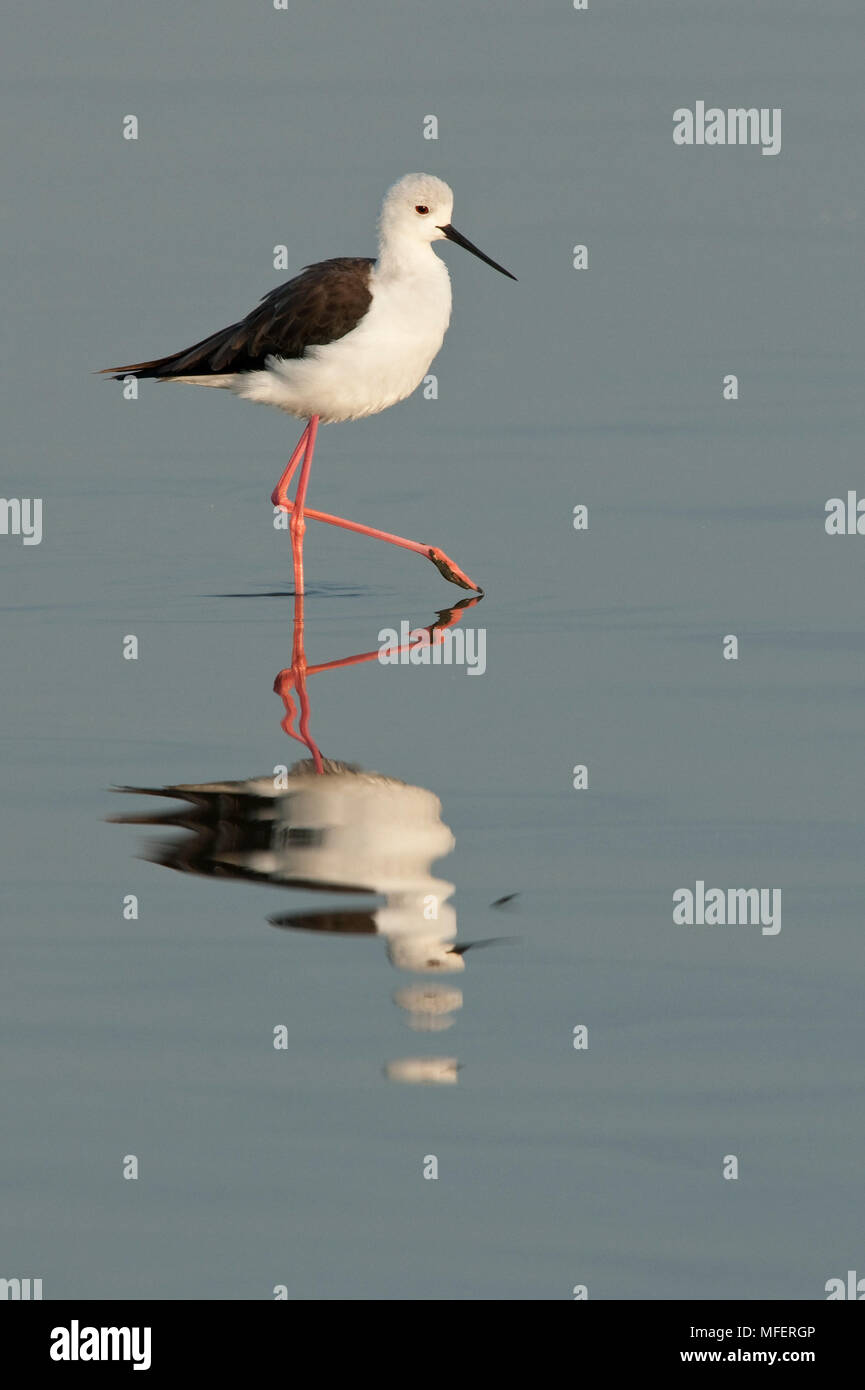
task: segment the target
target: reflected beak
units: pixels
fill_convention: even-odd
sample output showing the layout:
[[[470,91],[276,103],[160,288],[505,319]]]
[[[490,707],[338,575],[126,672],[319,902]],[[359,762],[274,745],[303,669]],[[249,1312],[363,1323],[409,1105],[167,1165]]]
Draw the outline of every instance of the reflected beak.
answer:
[[[450,224],[438,227],[447,239],[462,247],[502,274],[515,281],[518,278],[514,276],[502,266],[487,256]]]
[[[517,940],[513,937],[495,937],[462,944],[456,944],[450,948],[448,953],[462,956],[469,950],[486,947],[498,943]]]

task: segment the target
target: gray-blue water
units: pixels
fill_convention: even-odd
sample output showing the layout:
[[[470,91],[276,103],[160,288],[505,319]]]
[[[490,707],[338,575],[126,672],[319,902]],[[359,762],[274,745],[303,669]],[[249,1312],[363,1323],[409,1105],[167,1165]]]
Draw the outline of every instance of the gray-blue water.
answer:
[[[44,499],[42,544],[0,534],[3,955],[2,1277],[42,1277],[45,1298],[270,1299],[279,1285],[294,1299],[570,1299],[581,1284],[591,1299],[822,1299],[826,1280],[862,1266],[863,537],[826,535],[825,502],[865,488],[862,460],[862,9],[854,0],[731,0],[726,4],[458,4],[207,5],[78,0],[61,8],[13,7],[3,46],[4,497]],[[462,994],[446,1030],[419,1032],[392,995],[431,978],[395,970],[380,932],[274,929],[269,918],[380,909],[385,900],[173,871],[142,858],[153,835],[104,818],[159,807],[108,789],[248,780],[305,755],[285,734],[274,679],[292,659],[291,550],[267,499],[298,434],[293,421],[218,393],[143,385],[135,402],[91,371],[176,350],[242,315],[277,282],[272,248],[287,245],[290,270],[332,254],[372,254],[380,195],[411,168],[443,175],[455,188],[454,224],[520,278],[516,285],[449,246],[456,313],[437,364],[438,391],[366,421],[321,430],[309,505],[440,545],[487,589],[459,626],[485,630],[487,670],[365,662],[310,675],[311,731],[324,754],[437,796],[456,847],[424,870],[450,885],[458,944],[500,937],[435,984]],[[419,556],[309,523],[304,645],[311,666],[374,650],[382,628],[425,627],[463,596]],[[783,109],[782,152],[673,145],[673,111],[697,102]],[[673,893],[696,886],[781,890],[782,927],[674,925]],[[438,1084],[400,1084],[387,1067],[432,1057]],[[139,117],[139,140],[122,139],[127,115]],[[726,375],[738,376],[739,400],[723,400]]]

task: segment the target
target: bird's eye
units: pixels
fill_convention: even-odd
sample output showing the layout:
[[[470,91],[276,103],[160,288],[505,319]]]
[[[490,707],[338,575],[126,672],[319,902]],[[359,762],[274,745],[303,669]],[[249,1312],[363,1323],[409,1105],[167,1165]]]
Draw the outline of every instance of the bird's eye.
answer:
[[[424,205],[416,205],[414,210],[421,215],[427,215],[430,210],[428,206]]]

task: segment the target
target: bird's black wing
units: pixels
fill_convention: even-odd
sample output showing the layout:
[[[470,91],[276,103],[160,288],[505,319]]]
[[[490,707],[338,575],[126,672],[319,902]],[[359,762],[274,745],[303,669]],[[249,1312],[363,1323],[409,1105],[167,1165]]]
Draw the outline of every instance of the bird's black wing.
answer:
[[[344,336],[356,326],[371,305],[370,274],[374,261],[370,258],[335,258],[309,266],[290,281],[266,294],[256,308],[240,321],[182,351],[160,359],[104,370],[118,379],[128,376],[168,379],[179,377],[218,375],[263,369],[268,357],[300,358],[310,346],[322,345]]]

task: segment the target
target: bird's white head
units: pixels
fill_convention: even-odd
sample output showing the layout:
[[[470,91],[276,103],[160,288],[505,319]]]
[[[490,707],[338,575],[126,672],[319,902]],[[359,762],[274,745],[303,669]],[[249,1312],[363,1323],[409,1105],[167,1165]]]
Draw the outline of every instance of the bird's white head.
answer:
[[[379,224],[382,242],[396,240],[429,243],[446,237],[442,228],[450,223],[453,206],[453,191],[443,180],[429,174],[413,173],[404,176],[389,189],[383,202]]]
[[[481,251],[451,224],[453,192],[447,183],[433,175],[414,173],[405,175],[388,190],[383,203],[379,222],[380,244],[380,261],[394,266],[401,261],[414,261],[418,251],[438,240],[447,239],[461,246],[511,279],[517,278]]]

